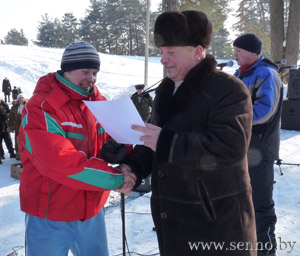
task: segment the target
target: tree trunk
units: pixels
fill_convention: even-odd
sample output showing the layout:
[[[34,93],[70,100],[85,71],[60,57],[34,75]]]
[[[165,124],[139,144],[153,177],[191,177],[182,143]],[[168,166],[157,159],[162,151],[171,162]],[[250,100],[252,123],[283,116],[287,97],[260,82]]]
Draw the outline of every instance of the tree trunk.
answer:
[[[286,55],[287,63],[288,65],[297,64],[299,49],[299,44],[300,24],[300,16],[299,12],[300,8],[300,0],[292,0],[294,1],[290,1],[289,12],[289,18],[287,31],[286,42]]]
[[[178,0],[162,0],[162,10],[163,12],[170,11],[178,11],[179,9],[179,5]]]
[[[279,0],[275,1],[274,0],[270,1],[270,11],[271,43],[271,57],[273,61],[279,61],[283,58],[285,57],[284,54],[284,50],[283,43],[285,39],[284,38],[284,11],[283,0]]]

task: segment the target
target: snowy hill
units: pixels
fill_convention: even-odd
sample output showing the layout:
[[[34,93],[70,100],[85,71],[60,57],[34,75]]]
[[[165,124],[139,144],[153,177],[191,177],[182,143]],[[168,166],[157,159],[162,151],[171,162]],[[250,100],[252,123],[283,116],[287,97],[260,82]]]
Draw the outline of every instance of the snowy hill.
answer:
[[[280,156],[284,163],[293,163],[299,165],[281,165],[283,175],[281,175],[277,164],[275,170],[275,176],[274,195],[278,220],[276,230],[278,246],[277,256],[293,255],[300,256],[300,198],[299,194],[300,188],[300,131],[293,131],[281,130],[281,143]],[[31,96],[36,83],[40,76],[60,69],[60,61],[63,51],[62,49],[41,48],[34,46],[29,47],[0,45],[0,82],[5,77],[9,78],[13,86],[21,87],[27,99]],[[4,256],[12,252],[12,248],[16,246],[24,246],[24,215],[19,208],[18,187],[20,182],[10,177],[10,165],[18,161],[6,158],[0,168],[0,256]],[[114,99],[130,95],[135,92],[134,84],[144,83],[144,59],[140,57],[129,57],[100,54],[101,66],[97,83],[100,92],[109,99]],[[152,229],[153,225],[149,205],[149,194],[137,199],[128,200],[126,204],[126,231],[129,250],[144,255],[158,254],[156,235]],[[120,208],[118,204],[115,206],[109,207],[106,212],[106,221],[110,255],[122,255],[122,236]],[[159,58],[149,58],[149,86],[159,81],[162,76],[162,66]],[[223,69],[232,74],[236,66]],[[23,247],[17,252],[21,255],[25,255]],[[116,193],[112,192],[111,200],[115,199]],[[6,152],[6,157],[10,156]]]

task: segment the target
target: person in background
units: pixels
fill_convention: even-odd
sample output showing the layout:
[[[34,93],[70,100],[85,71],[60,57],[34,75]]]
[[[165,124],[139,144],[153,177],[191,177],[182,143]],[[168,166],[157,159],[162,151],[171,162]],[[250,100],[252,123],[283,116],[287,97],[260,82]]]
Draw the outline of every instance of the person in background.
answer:
[[[0,156],[3,160],[5,157],[5,153],[2,145],[3,139],[10,154],[10,158],[15,158],[16,156],[14,152],[13,144],[12,141],[10,133],[8,130],[8,122],[9,114],[10,110],[8,105],[1,97],[0,100],[0,140],[1,144],[0,151]]]
[[[12,91],[12,98],[13,100],[17,100],[17,97],[19,93],[19,90],[15,85]]]
[[[19,133],[19,129],[21,122],[21,117],[23,108],[27,101],[28,100],[25,100],[23,93],[21,93],[17,95],[17,99],[12,102],[12,107],[9,114],[8,125],[8,131],[11,132],[15,131],[15,143],[16,159],[19,160],[20,160],[20,158],[18,150],[18,143],[17,138]]]
[[[150,119],[152,110],[152,105],[153,101],[152,98],[149,93],[143,91],[145,86],[144,84],[138,84],[140,85],[135,85],[136,91],[131,97],[132,100],[139,113],[142,118],[143,121],[146,122]]]
[[[237,37],[233,43],[234,49],[234,55],[240,68],[236,71],[235,76],[239,77],[246,85],[252,98],[253,114],[253,119],[252,134],[248,156],[248,162],[252,188],[256,221],[257,237],[258,242],[267,246],[258,251],[258,255],[275,255],[276,249],[275,225],[277,220],[275,212],[273,197],[274,171],[273,165],[275,160],[279,159],[280,131],[280,121],[283,93],[283,86],[279,75],[277,66],[269,60],[260,55],[262,47],[262,41],[254,34],[248,33]]]
[[[107,100],[100,93],[95,85],[100,67],[100,61],[99,54],[93,46],[86,42],[81,41],[69,44],[63,54],[61,62],[61,70],[41,77],[37,83],[33,95],[23,108],[21,125],[19,132],[19,151],[23,168],[20,180],[20,198],[21,210],[25,212],[26,226],[26,256],[66,256],[70,248],[74,256],[84,255],[103,256],[108,256],[108,250],[103,208],[111,189],[121,188],[121,192],[128,193],[135,182],[135,177],[129,173],[122,173],[105,162],[100,153],[102,146],[111,138],[97,121],[83,101],[98,101]]]
[[[255,246],[256,236],[254,213],[247,163],[247,153],[251,134],[252,114],[251,98],[245,85],[237,78],[217,69],[214,57],[206,53],[211,41],[212,33],[212,26],[206,15],[199,11],[184,11],[182,12],[164,12],[157,17],[154,29],[154,40],[162,55],[161,60],[167,75],[156,89],[152,115],[150,123],[146,123],[144,127],[133,125],[134,130],[144,133],[141,139],[145,145],[136,145],[131,154],[125,158],[120,166],[122,170],[132,171],[137,175],[137,187],[142,179],[152,174],[152,188],[151,205],[152,215],[156,230],[161,256],[189,256],[194,255],[217,256],[256,256],[255,248],[229,249],[231,243],[241,243]],[[198,243],[219,243],[223,243],[224,248],[202,248]]]
[[[5,77],[2,84],[2,92],[4,93],[5,101],[6,102],[10,102],[11,86],[9,79],[6,77]]]

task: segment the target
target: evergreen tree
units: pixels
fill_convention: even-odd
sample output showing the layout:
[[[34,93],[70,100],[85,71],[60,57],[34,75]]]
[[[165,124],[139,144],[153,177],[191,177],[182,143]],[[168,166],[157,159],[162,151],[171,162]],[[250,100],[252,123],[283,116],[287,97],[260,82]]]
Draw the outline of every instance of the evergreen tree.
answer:
[[[71,13],[65,13],[63,17],[62,16],[61,25],[62,31],[61,40],[64,45],[64,47],[68,45],[72,42],[80,40],[79,39],[79,23],[76,17]]]
[[[126,49],[126,55],[144,55],[145,51],[145,42],[146,8],[146,2],[137,0],[122,0],[121,2],[123,9],[123,18],[120,24],[123,24],[124,32],[123,42],[124,42]]]
[[[28,41],[24,34],[23,30],[21,29],[19,33],[16,29],[11,29],[5,37],[4,39],[5,43],[5,44],[20,45],[28,45]]]
[[[38,45],[38,46],[49,47],[63,47],[66,45],[63,45],[61,41],[62,33],[62,28],[60,23],[58,19],[53,20],[52,22],[48,15],[47,12],[42,18],[42,22],[40,22],[38,29],[37,41],[34,43]]]
[[[103,52],[107,52],[106,47],[105,41],[106,43],[108,37],[105,13],[106,0],[96,0],[92,2],[91,6],[86,10],[87,14],[81,21],[80,19],[80,24],[79,35],[81,39],[90,43],[94,45],[97,50]]]
[[[145,41],[146,5],[144,0],[108,0],[110,1],[102,0],[95,0],[91,5],[87,11],[87,15],[81,20],[80,35],[82,39],[91,43],[95,46],[98,51],[114,54],[127,55],[144,55]]]
[[[227,58],[232,55],[232,48],[230,44],[229,36],[229,32],[224,28],[224,24],[226,20],[229,9],[229,4],[230,0],[213,0],[209,1],[205,0],[180,0],[181,7],[180,5],[180,11],[189,10],[189,9],[198,10],[204,12],[208,17],[212,23],[213,29],[213,35],[210,50],[209,48],[208,52],[213,54],[217,58]]]
[[[239,35],[250,32],[255,34],[259,36],[262,41],[263,45],[262,53],[266,56],[270,56],[270,16],[269,9],[270,11],[270,6],[269,0],[259,0],[255,1],[249,0],[241,0],[239,8],[236,16],[240,20],[233,26],[237,33]]]

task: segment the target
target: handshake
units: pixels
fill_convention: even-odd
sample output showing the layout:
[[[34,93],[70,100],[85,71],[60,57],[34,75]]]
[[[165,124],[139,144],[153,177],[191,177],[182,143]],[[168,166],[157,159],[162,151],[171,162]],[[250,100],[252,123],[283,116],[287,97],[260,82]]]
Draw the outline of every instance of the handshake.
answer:
[[[114,164],[118,164],[125,158],[126,154],[126,148],[124,144],[120,144],[113,140],[108,140],[103,146],[101,150],[101,155],[104,160],[109,163]],[[114,191],[116,191],[128,195],[132,190],[136,183],[137,178],[135,174],[134,174],[129,166],[125,164],[122,164],[115,168],[116,169],[122,172],[124,176],[124,183],[122,187]]]
[[[132,190],[136,183],[137,178],[135,174],[131,171],[131,169],[128,165],[124,164],[121,164],[117,169],[121,171],[123,173],[124,177],[124,183],[122,187],[114,191],[116,191],[122,193],[123,193],[126,195],[130,194]]]

